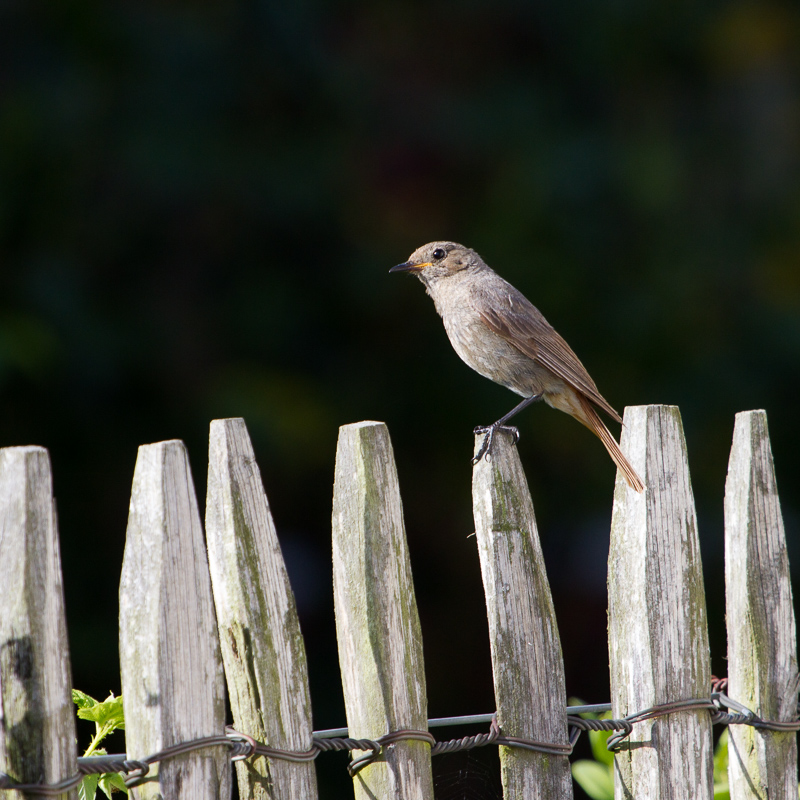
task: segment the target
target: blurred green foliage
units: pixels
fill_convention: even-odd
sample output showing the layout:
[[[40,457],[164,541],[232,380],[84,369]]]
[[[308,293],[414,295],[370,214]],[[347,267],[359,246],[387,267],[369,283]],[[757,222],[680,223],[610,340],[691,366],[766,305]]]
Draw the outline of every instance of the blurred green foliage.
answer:
[[[515,397],[472,373],[454,356],[421,285],[386,272],[425,241],[446,238],[467,243],[531,298],[577,351],[611,404],[676,403],[683,413],[703,539],[715,662],[724,674],[721,499],[735,411],[767,408],[788,532],[797,561],[800,309],[800,10],[795,2],[576,2],[343,0],[100,3],[96,0],[10,0],[0,5],[0,445],[45,444],[53,456],[76,684],[96,693],[116,684],[116,596],[130,483],[138,444],[170,438],[188,442],[202,504],[208,423],[214,417],[245,416],[251,431],[295,587],[309,650],[316,721],[322,727],[342,724],[329,575],[329,512],[337,425],[366,418],[387,420],[395,443],[422,618],[432,714],[480,712],[493,707],[486,627],[470,510],[471,429],[508,411]],[[614,469],[599,443],[567,417],[539,406],[520,417],[521,451],[533,493],[562,629],[569,689],[597,701],[607,698],[604,580]],[[92,587],[78,577],[88,559],[102,565]]]

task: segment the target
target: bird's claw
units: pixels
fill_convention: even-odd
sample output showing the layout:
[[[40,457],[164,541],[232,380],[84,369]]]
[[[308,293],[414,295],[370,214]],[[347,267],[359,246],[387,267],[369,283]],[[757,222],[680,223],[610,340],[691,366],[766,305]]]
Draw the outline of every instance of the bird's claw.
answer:
[[[486,454],[489,461],[491,453],[491,448],[495,433],[500,430],[511,432],[514,446],[518,443],[520,436],[517,427],[501,425],[495,423],[489,426],[480,426],[475,428],[473,432],[475,435],[484,434],[484,439],[478,451],[471,460],[473,465],[478,463],[482,457]]]

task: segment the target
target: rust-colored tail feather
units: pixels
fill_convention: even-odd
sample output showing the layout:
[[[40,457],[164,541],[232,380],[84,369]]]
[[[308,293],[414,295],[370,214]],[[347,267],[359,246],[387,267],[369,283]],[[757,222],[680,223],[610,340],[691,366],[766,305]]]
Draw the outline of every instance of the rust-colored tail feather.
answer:
[[[590,400],[579,394],[580,404],[586,419],[577,418],[600,438],[612,459],[622,472],[628,486],[638,492],[642,492],[646,487],[620,449],[618,444],[597,413]]]

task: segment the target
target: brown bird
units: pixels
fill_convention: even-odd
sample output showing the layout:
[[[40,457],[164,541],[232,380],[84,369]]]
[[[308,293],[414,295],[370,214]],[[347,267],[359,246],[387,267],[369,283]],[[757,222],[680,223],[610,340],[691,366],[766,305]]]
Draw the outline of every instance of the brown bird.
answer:
[[[590,375],[570,347],[529,300],[488,266],[476,252],[457,243],[441,241],[427,244],[413,252],[408,261],[393,267],[389,272],[411,272],[422,281],[444,323],[450,342],[461,359],[478,373],[524,397],[523,401],[490,426],[476,428],[474,433],[486,433],[485,438],[472,463],[477,462],[491,447],[494,434],[522,409],[541,398],[550,406],[570,414],[599,437],[630,487],[641,493],[645,486],[620,449],[616,441],[597,413],[598,407],[621,424],[621,417],[600,394]],[[516,428],[509,428],[517,441],[519,435]]]

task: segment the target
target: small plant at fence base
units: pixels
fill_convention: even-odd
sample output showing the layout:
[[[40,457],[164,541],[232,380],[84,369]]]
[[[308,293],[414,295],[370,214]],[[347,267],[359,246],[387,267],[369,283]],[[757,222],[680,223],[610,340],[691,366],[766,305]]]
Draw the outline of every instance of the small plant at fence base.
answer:
[[[99,747],[103,740],[115,730],[124,729],[124,714],[121,696],[115,697],[113,692],[103,701],[99,701],[78,690],[72,689],[73,702],[78,706],[77,714],[79,718],[95,722],[95,733],[88,747],[84,753],[84,757],[95,755],[107,755],[106,749]],[[113,791],[121,791],[127,794],[128,790],[120,773],[111,772],[100,774],[91,774],[84,777],[78,787],[79,800],[94,800],[98,788],[110,799]]]

